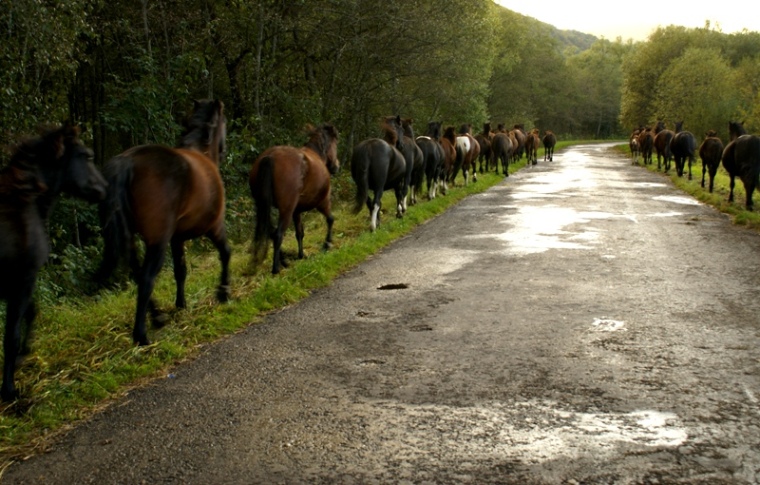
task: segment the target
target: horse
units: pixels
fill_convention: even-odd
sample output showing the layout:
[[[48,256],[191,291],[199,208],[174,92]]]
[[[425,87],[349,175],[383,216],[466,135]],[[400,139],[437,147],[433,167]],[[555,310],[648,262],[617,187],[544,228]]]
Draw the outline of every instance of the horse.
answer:
[[[747,134],[741,122],[729,121],[730,141],[723,151],[722,162],[730,177],[730,187],[729,202],[733,202],[734,196],[735,177],[739,176],[745,188],[747,210],[753,210],[753,193],[760,183],[760,136]]]
[[[537,128],[533,130],[526,134],[525,143],[525,148],[527,160],[527,164],[532,165],[537,165],[537,157],[538,149],[540,142]]]
[[[480,148],[480,153],[478,158],[480,174],[489,171],[489,163],[491,159],[491,141],[493,134],[491,131],[491,123],[484,123],[482,132],[476,135],[475,138]]]
[[[274,249],[272,274],[279,274],[280,266],[287,267],[281,249],[284,234],[289,224],[293,221],[298,248],[298,259],[304,259],[303,243],[304,229],[301,214],[315,208],[326,218],[327,234],[323,247],[324,251],[332,246],[332,230],[334,219],[331,212],[330,187],[330,176],[336,174],[339,168],[339,161],[337,155],[338,133],[332,124],[324,124],[318,127],[307,126],[308,140],[301,148],[281,145],[268,148],[254,161],[249,173],[249,187],[256,206],[256,220],[254,236],[254,261],[262,261],[266,255],[268,247],[268,239],[272,240]],[[278,227],[273,227],[271,215],[273,207],[278,210]]]
[[[492,162],[495,167],[497,175],[499,162],[501,160],[503,175],[508,178],[509,172],[508,168],[514,147],[509,135],[507,133],[497,132],[494,136],[491,143],[491,148]]]
[[[418,137],[415,140],[422,152],[423,156],[424,172],[427,183],[428,199],[431,200],[436,197],[436,193],[445,156],[443,149],[439,141],[441,122],[429,121],[426,134]]]
[[[477,141],[470,133],[471,127],[468,123],[460,127],[459,133],[456,137],[455,145],[456,149],[456,158],[455,163],[451,177],[451,183],[454,184],[455,178],[460,168],[463,173],[465,187],[468,184],[469,172],[472,168],[473,178],[473,182],[477,181],[476,163],[480,153],[480,146]]]
[[[654,135],[652,134],[651,127],[647,127],[639,134],[638,139],[639,149],[641,153],[644,165],[652,164],[652,155],[654,143]]]
[[[512,152],[513,162],[518,162],[522,157],[525,152],[525,147],[527,136],[525,132],[522,124],[515,124],[513,128],[510,132],[516,143],[513,143]]]
[[[417,195],[421,187],[424,176],[424,160],[422,150],[417,144],[412,125],[414,119],[408,118],[400,120],[403,133],[403,151],[404,157],[407,164],[407,178],[406,182],[408,189],[409,203],[415,205],[418,201]],[[406,207],[406,199],[403,206]]]
[[[638,161],[638,157],[640,153],[640,147],[639,136],[643,130],[640,128],[634,130],[631,134],[629,138],[629,148],[631,152],[632,160],[632,165],[636,165]]]
[[[677,173],[679,177],[683,176],[684,170],[684,165],[688,159],[688,180],[692,179],[691,167],[694,160],[694,156],[697,149],[695,136],[689,131],[682,131],[683,120],[675,123],[675,133],[671,141],[670,148],[672,154],[675,161]]]
[[[667,173],[669,171],[672,154],[671,149],[671,142],[674,135],[673,131],[666,129],[663,121],[658,121],[655,129],[654,146],[657,153],[658,163],[658,172],[661,167],[661,159],[664,159],[664,172]]]
[[[394,189],[397,203],[397,217],[401,218],[403,214],[403,199],[407,189],[405,184],[407,164],[403,154],[403,132],[401,126],[396,124],[395,120],[391,123],[385,122],[382,127],[387,139],[373,138],[361,142],[354,147],[351,160],[351,174],[356,186],[355,202],[353,212],[357,214],[366,203],[370,213],[370,225],[372,233],[376,230],[379,220],[379,213],[381,208],[382,196],[385,190]],[[370,189],[374,195],[371,199],[368,194]]]
[[[699,147],[699,154],[702,161],[702,176],[701,187],[705,188],[705,174],[709,172],[710,181],[709,182],[709,192],[712,193],[714,186],[714,180],[720,163],[724,148],[722,141],[717,136],[717,132],[713,130],[709,130],[706,134],[706,138]]]
[[[91,161],[93,153],[79,141],[79,128],[67,123],[59,127],[46,129],[37,137],[22,142],[15,150],[7,166],[0,171],[0,268],[0,299],[6,301],[3,378],[0,396],[6,403],[19,397],[14,382],[16,368],[21,357],[29,354],[32,328],[37,312],[33,297],[37,276],[49,256],[50,244],[47,229],[53,206],[61,194],[66,193],[95,203],[106,196],[106,181]]]
[[[553,161],[553,155],[555,146],[557,141],[556,136],[551,130],[546,130],[542,141],[544,148],[544,161]]]
[[[218,251],[221,263],[221,281],[215,294],[221,303],[229,299],[229,263],[231,252],[227,239],[224,221],[225,207],[225,192],[219,169],[219,162],[225,152],[226,126],[223,104],[219,99],[194,101],[193,113],[187,124],[178,147],[174,148],[157,144],[142,145],[133,147],[109,160],[104,167],[104,174],[109,183],[108,195],[99,208],[105,245],[104,256],[96,278],[102,283],[107,281],[124,258],[128,258],[137,287],[137,303],[132,337],[135,343],[142,346],[150,344],[146,329],[146,312],[150,309],[153,326],[158,329],[166,321],[151,297],[156,278],[163,265],[167,247],[171,247],[176,288],[175,306],[180,309],[186,307],[184,287],[187,273],[184,251],[184,242],[206,235]],[[137,259],[136,236],[140,236],[146,246],[142,264]]]
[[[443,135],[440,140],[440,142],[444,152],[444,160],[441,175],[442,191],[444,195],[448,192],[448,181],[452,179],[452,175],[456,161],[456,135],[454,126],[448,126],[444,131]]]

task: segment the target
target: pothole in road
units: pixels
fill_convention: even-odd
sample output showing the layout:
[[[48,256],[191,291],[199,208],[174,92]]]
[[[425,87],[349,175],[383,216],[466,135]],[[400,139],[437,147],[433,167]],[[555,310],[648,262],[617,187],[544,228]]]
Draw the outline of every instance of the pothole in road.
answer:
[[[700,202],[695,199],[687,197],[677,196],[658,196],[652,198],[655,200],[670,202],[685,205],[700,205]]]
[[[409,288],[409,285],[404,283],[391,283],[393,284],[388,284],[382,285],[377,288],[379,290],[392,290],[405,289]]]
[[[386,362],[382,360],[378,359],[365,359],[360,361],[359,361],[357,365],[362,366],[375,366],[384,365]]]
[[[419,325],[417,325],[410,327],[410,331],[414,332],[418,332],[431,331],[434,329],[431,326],[423,324]]]

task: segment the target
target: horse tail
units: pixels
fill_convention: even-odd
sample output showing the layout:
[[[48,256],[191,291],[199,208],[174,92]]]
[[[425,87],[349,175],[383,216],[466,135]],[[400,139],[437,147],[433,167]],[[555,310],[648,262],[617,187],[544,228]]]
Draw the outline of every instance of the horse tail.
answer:
[[[98,205],[104,243],[103,259],[94,279],[103,284],[111,277],[132,246],[133,231],[132,224],[132,210],[129,198],[129,188],[133,180],[134,168],[134,160],[127,156],[117,156],[110,160],[104,167],[103,174],[108,184],[107,197]]]
[[[353,210],[354,214],[359,213],[365,205],[368,196],[369,186],[369,154],[367,153],[367,147],[363,145],[359,145],[354,150],[351,161],[351,173],[356,186],[356,192]]]
[[[271,213],[274,202],[274,193],[273,189],[274,175],[274,161],[270,156],[265,156],[259,161],[257,174],[255,178],[250,181],[250,187],[256,206],[256,221],[254,235],[254,260],[260,261],[265,258],[268,250],[268,241],[274,230],[271,218]]]

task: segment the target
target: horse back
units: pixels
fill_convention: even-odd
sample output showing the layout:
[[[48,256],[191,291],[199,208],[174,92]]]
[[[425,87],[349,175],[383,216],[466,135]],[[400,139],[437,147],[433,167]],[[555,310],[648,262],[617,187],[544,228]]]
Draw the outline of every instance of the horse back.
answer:
[[[143,238],[148,245],[166,241],[175,235],[185,238],[193,238],[209,233],[223,231],[224,207],[224,189],[218,167],[206,156],[191,149],[176,149],[158,145],[145,145],[131,150],[122,155],[132,158],[133,172],[130,193],[135,229]]]
[[[272,159],[274,204],[279,210],[287,205],[294,204],[303,210],[310,210],[330,196],[330,173],[320,155],[310,148],[303,147],[299,148],[288,146],[276,146],[267,150],[260,156],[258,160],[268,157]],[[250,176],[255,179],[257,167],[255,163]]]

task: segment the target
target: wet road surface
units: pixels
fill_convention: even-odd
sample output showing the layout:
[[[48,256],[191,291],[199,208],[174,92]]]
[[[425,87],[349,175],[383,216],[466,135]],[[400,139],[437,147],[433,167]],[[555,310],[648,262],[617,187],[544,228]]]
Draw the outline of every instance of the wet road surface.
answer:
[[[666,178],[634,166],[602,145],[578,147],[556,154],[555,161],[522,170],[489,191],[470,198],[393,245],[301,303],[274,314],[263,323],[208,348],[199,358],[173,370],[173,375],[134,392],[67,435],[48,453],[9,467],[2,483],[557,483],[743,484],[760,482],[760,236],[676,190]]]

